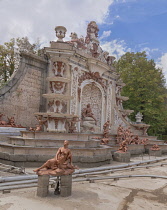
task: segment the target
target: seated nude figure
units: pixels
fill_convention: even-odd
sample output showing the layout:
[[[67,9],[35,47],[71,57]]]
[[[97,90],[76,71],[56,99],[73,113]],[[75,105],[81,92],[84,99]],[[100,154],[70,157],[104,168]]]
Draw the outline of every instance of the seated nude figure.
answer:
[[[50,175],[57,175],[57,176],[61,175],[65,175],[72,174],[77,167],[72,165],[72,155],[70,149],[68,147],[69,143],[66,139],[64,142],[64,146],[58,149],[58,150],[54,158],[52,159],[50,159],[40,167],[34,170],[33,171],[37,173],[39,175],[49,174]]]

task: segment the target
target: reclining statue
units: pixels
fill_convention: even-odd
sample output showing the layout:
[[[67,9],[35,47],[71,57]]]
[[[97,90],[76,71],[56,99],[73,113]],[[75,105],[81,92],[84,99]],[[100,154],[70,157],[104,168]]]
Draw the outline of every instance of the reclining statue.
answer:
[[[58,150],[54,158],[47,161],[40,167],[34,170],[33,171],[37,173],[39,175],[56,175],[54,176],[67,175],[71,174],[76,170],[74,169],[78,169],[78,167],[73,165],[72,162],[72,155],[70,150],[68,147],[69,143],[66,139],[64,142],[64,146],[58,149]]]

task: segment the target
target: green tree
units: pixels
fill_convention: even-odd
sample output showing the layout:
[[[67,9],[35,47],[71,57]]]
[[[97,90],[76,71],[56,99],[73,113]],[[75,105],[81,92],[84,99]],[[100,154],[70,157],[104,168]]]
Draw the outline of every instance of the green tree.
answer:
[[[129,100],[123,103],[124,109],[131,109],[135,112],[130,116],[131,120],[135,121],[135,117],[136,113],[140,111],[144,116],[143,121],[151,126],[148,132],[152,135],[156,135],[164,133],[167,126],[167,108],[166,104],[167,90],[165,86],[165,79],[161,69],[156,67],[156,63],[152,60],[148,60],[145,52],[130,53],[128,52],[120,58],[116,63],[115,61],[115,66],[121,77],[123,81],[126,85],[123,89],[121,94],[129,97]]]
[[[17,70],[19,64],[20,58],[20,53],[21,51],[30,52],[34,54],[40,55],[41,51],[40,46],[40,42],[38,38],[37,42],[31,45],[27,37],[23,37],[24,38],[11,39],[9,42],[5,42],[4,45],[0,45],[0,87],[4,85],[10,78],[14,71]]]
[[[6,83],[8,79],[9,78],[10,78],[14,71],[15,61],[14,51],[15,39],[11,39],[10,42],[7,42],[3,44],[5,45],[0,45],[0,76],[1,84]]]

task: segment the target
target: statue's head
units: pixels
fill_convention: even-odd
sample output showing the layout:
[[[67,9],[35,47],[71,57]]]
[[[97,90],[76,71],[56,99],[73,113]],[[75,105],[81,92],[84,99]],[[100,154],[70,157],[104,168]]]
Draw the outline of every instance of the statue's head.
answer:
[[[69,141],[67,140],[64,141],[64,146],[68,146],[69,145]]]

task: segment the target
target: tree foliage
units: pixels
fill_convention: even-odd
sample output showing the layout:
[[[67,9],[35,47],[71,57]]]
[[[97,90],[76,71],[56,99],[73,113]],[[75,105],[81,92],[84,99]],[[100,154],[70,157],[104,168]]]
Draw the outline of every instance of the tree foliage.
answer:
[[[2,45],[0,45],[0,87],[4,85],[10,78],[14,71],[18,69],[20,58],[20,53],[21,51],[30,52],[36,54],[40,53],[39,52],[40,46],[39,40],[35,43],[31,45],[27,37],[22,37],[24,38],[19,38],[15,39],[13,38],[8,42],[6,42]]]
[[[135,115],[140,111],[144,116],[143,121],[151,126],[149,130],[149,134],[155,135],[160,134],[167,132],[167,105],[166,107],[167,90],[165,86],[165,79],[161,69],[156,67],[154,60],[148,60],[145,52],[130,53],[128,52],[120,58],[116,63],[115,61],[115,66],[121,77],[123,81],[126,85],[123,89],[121,94],[129,97],[129,100],[123,103],[124,109],[131,109],[135,111],[130,118],[135,122]]]

